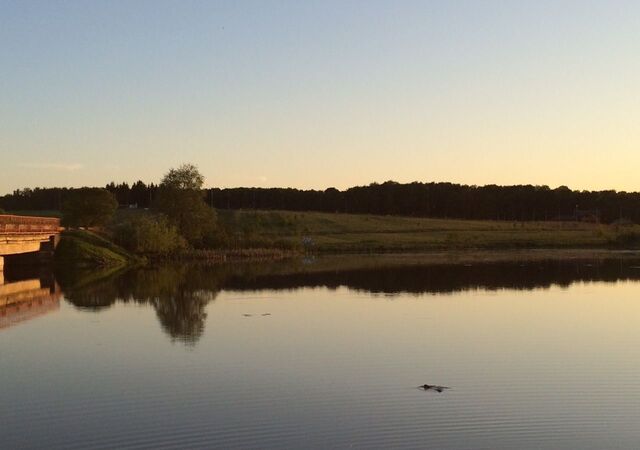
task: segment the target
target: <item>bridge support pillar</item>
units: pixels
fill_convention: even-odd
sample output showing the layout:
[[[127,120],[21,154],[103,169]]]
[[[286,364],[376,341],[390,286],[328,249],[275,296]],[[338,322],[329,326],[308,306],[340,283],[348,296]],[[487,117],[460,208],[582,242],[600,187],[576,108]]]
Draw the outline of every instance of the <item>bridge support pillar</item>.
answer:
[[[3,285],[4,283],[4,274],[3,270],[4,264],[4,257],[2,256],[0,256],[0,285]]]
[[[37,254],[38,260],[41,263],[48,263],[53,260],[54,252],[56,247],[59,240],[58,236],[51,236],[48,242],[43,242],[40,244],[40,248]]]

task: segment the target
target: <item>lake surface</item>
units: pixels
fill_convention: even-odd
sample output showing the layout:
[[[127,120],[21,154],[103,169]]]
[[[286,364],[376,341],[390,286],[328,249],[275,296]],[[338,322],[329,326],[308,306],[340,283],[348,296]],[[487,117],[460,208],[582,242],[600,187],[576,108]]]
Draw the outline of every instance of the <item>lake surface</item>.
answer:
[[[304,448],[565,449],[640,448],[640,260],[617,257],[600,258],[433,261],[410,258],[359,257],[216,266],[180,266],[147,268],[118,273],[24,273],[8,270],[0,300],[0,448]],[[443,392],[416,389],[426,383],[451,387]]]

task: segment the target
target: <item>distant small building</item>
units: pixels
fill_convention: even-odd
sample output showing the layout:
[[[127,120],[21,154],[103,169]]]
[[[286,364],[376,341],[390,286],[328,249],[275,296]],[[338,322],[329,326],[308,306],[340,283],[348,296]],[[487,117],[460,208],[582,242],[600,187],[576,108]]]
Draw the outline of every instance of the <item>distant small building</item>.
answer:
[[[600,210],[575,210],[575,220],[581,222],[596,223],[600,223]]]
[[[600,223],[601,217],[600,211],[596,209],[594,210],[581,210],[577,209],[571,214],[560,215],[555,219],[558,221],[570,221],[577,222],[596,223]]]

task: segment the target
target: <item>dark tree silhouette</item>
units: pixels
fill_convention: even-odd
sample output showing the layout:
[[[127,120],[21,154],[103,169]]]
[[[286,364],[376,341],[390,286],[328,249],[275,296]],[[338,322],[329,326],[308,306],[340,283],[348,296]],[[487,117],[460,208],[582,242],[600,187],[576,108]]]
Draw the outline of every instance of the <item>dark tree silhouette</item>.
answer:
[[[481,186],[446,183],[427,183],[417,182],[404,184],[388,181],[380,184],[374,183],[367,186],[358,186],[343,190],[332,188],[324,190],[303,190],[288,188],[241,188],[200,190],[199,205],[206,204],[219,209],[254,209],[333,212],[361,214],[375,214],[441,218],[523,221],[552,220],[599,220],[605,223],[626,219],[640,224],[640,192],[596,191],[576,191],[564,186],[552,189],[547,186],[522,185],[506,186],[491,185]],[[18,190],[11,194],[0,197],[0,207],[8,211],[25,210],[60,210],[61,205],[72,190],[64,188],[37,188]],[[161,187],[139,181],[132,185],[111,183],[105,188],[115,195],[120,205],[135,205],[140,208],[150,207],[160,194]]]
[[[87,227],[102,226],[106,224],[113,216],[117,207],[117,202],[113,195],[105,189],[97,188],[82,188],[71,191],[62,205],[63,221],[63,225],[74,227]]]

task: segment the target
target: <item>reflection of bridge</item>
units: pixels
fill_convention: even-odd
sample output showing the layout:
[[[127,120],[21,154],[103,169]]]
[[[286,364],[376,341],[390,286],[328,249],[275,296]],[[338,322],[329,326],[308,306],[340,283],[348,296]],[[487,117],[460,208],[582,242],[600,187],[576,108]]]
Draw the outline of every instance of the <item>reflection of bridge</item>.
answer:
[[[60,231],[60,219],[56,218],[35,217],[8,215],[0,215],[0,284],[2,284],[2,272],[4,264],[4,256],[17,254],[37,252],[44,254],[51,254],[57,244]]]
[[[59,309],[61,292],[53,280],[49,283],[36,279],[30,279],[21,281],[0,285],[0,330],[11,326],[17,323],[25,321]]]

